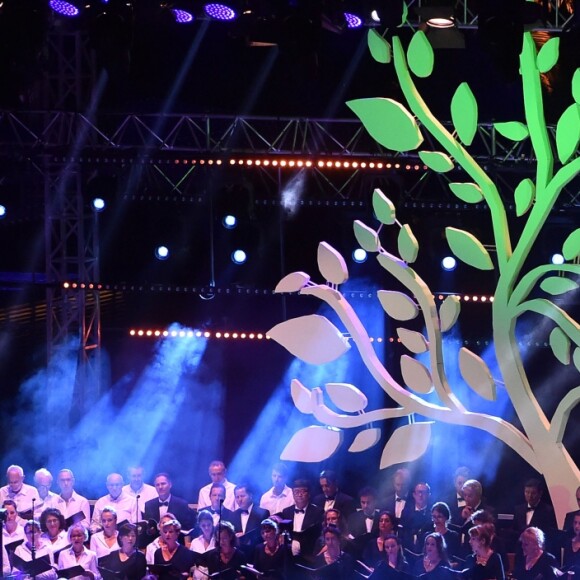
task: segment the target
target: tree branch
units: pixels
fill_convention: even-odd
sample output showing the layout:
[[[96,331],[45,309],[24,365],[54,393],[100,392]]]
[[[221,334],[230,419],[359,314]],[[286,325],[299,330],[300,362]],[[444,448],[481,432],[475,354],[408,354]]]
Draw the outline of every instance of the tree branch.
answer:
[[[563,438],[570,413],[574,407],[580,403],[580,387],[576,387],[567,393],[563,399],[560,402],[552,418],[550,428],[550,432],[557,443],[562,443]]]

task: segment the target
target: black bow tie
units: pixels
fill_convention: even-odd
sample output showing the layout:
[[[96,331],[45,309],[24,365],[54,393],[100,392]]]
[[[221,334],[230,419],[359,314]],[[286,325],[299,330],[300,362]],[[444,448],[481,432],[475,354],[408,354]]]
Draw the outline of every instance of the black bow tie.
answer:
[[[335,496],[331,497],[327,497],[326,496],[325,501],[329,502],[330,501],[335,501]]]
[[[374,517],[370,516],[366,516],[365,519],[368,520],[374,521]]]
[[[240,512],[242,514],[249,515],[249,510],[245,510],[241,509]]]
[[[535,509],[535,507],[528,506],[526,511],[529,512],[534,511]]]
[[[396,502],[401,502],[405,501],[405,499],[401,497],[397,497],[396,500]]]
[[[297,514],[301,513],[304,514],[305,512],[305,510],[303,509],[296,509],[293,511]]]
[[[167,501],[160,501],[159,504],[159,506],[168,506],[169,504],[169,502]]]

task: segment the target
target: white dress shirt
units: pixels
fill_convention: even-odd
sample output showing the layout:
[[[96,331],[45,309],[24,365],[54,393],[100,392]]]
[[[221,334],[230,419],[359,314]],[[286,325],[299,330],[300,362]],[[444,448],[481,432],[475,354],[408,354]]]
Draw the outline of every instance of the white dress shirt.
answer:
[[[61,570],[73,567],[77,565],[83,566],[84,570],[92,572],[95,576],[95,580],[100,580],[101,576],[100,572],[98,570],[97,555],[92,551],[86,548],[85,547],[77,560],[76,555],[72,548],[60,552],[58,560],[58,569]],[[84,580],[85,576],[76,576],[69,579],[70,580]]]
[[[40,501],[37,489],[33,486],[23,483],[21,488],[18,492],[13,493],[8,485],[4,486],[0,488],[0,505],[7,499],[13,500],[15,503],[17,512],[24,512],[32,509],[33,502],[32,501],[34,498],[35,507]],[[19,517],[18,520],[20,523],[24,524],[26,520]]]
[[[232,511],[236,511],[235,502],[234,491],[236,484],[229,482],[227,479],[222,483],[226,490],[226,497],[223,506]],[[203,507],[211,505],[210,496],[210,491],[213,484],[211,483],[200,489],[198,497],[197,506]]]
[[[97,558],[100,558],[109,554],[114,551],[118,550],[119,546],[117,541],[114,542],[110,548],[105,539],[104,533],[105,532],[101,531],[91,535],[89,547],[92,552],[96,553]],[[116,540],[118,534],[117,530],[113,533]]]
[[[32,554],[25,542],[16,548],[14,554],[26,562],[32,561]],[[48,555],[51,566],[54,566],[54,562],[53,555],[45,544],[42,544],[35,552],[35,557],[38,558]],[[49,570],[35,576],[37,580],[54,580],[58,577],[53,567]]]
[[[291,488],[289,486],[285,485],[281,493],[277,496],[274,492],[274,487],[262,495],[260,502],[260,507],[269,511],[272,515],[280,513],[284,509],[293,505],[294,501]]]
[[[123,493],[130,496],[134,498],[138,495],[140,496],[138,501],[140,510],[140,512],[143,512],[145,503],[150,500],[158,497],[158,494],[154,486],[144,483],[140,489],[136,491],[129,484],[125,485],[122,489]]]
[[[136,498],[122,492],[119,496],[114,498],[109,494],[100,498],[95,502],[91,524],[91,530],[94,531],[101,529],[101,514],[104,508],[108,506],[113,507],[116,512],[118,525],[125,520],[133,523],[141,519],[141,515],[136,513]],[[145,504],[140,504],[140,512],[143,505]]]
[[[47,533],[43,532],[40,536],[42,541],[53,554],[58,551],[67,546],[70,545],[66,531],[62,530],[57,536],[54,542],[52,542]]]
[[[58,496],[56,493],[49,491],[46,497],[43,499],[39,497],[38,502],[35,502],[35,509],[34,513],[35,519],[39,519],[41,513],[46,509],[51,508],[55,508],[54,502]]]
[[[85,527],[89,528],[90,516],[90,506],[87,499],[74,491],[73,491],[70,499],[67,501],[59,494],[54,501],[54,505],[53,506],[61,512],[65,518],[65,520],[80,512],[83,512],[84,518],[80,521]]]

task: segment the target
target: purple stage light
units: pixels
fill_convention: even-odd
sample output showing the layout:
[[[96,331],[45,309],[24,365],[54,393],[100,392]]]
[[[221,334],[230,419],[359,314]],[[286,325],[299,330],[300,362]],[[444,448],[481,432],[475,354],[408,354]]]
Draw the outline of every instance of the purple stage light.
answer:
[[[79,9],[72,4],[63,0],[50,0],[49,4],[52,10],[57,13],[66,16],[73,17],[79,15]]]
[[[191,13],[181,9],[172,9],[172,13],[174,14],[175,20],[176,22],[181,24],[184,23],[190,23],[195,19]]]
[[[235,19],[237,15],[235,11],[230,7],[224,4],[216,3],[209,3],[204,6],[204,10],[209,17],[216,20],[229,21]]]
[[[358,28],[362,26],[362,19],[358,16],[354,14],[345,12],[344,15],[345,18],[347,23],[347,27],[352,29],[353,28]]]

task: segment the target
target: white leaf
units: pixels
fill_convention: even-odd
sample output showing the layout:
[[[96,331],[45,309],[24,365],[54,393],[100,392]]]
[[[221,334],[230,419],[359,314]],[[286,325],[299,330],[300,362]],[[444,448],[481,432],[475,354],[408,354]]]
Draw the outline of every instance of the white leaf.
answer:
[[[297,271],[299,272],[294,272],[287,275],[281,280],[278,283],[274,291],[275,293],[292,292],[296,292],[302,289],[310,280],[310,276],[303,272]]]
[[[268,331],[269,336],[289,351],[294,356],[310,364],[324,364],[335,360],[345,353],[350,347],[349,342],[335,326],[324,316],[316,315],[305,315],[278,324]]]
[[[366,450],[370,448],[380,441],[381,434],[381,430],[378,428],[370,428],[365,430],[358,433],[347,451],[352,452],[361,452]]]
[[[348,269],[345,261],[341,254],[325,242],[321,242],[318,247],[317,259],[319,270],[323,277],[329,282],[333,284],[341,284],[348,280]]]
[[[350,412],[354,413],[362,410],[366,408],[368,404],[368,399],[356,386],[345,383],[326,383],[326,390],[331,400],[336,406],[336,407],[345,412]]]
[[[300,430],[294,434],[280,455],[280,459],[284,461],[296,461],[313,463],[325,460],[333,455],[338,449],[342,443],[343,435],[342,431],[334,428],[328,428],[320,426],[310,426]]]
[[[291,382],[291,396],[295,406],[300,412],[307,414],[312,414],[314,405],[312,392],[304,386],[301,382],[294,378]]]
[[[461,306],[460,301],[458,296],[451,295],[444,300],[439,311],[441,331],[444,332],[448,331],[456,322],[460,313]]]
[[[397,328],[396,330],[402,344],[409,350],[414,353],[418,354],[426,352],[428,349],[428,343],[422,333],[402,328]]]
[[[461,374],[464,379],[471,388],[483,398],[490,401],[496,400],[496,386],[491,373],[486,363],[478,356],[463,346],[459,353],[459,366]]]
[[[404,463],[414,461],[423,455],[429,445],[431,434],[431,422],[424,422],[405,425],[397,429],[392,435],[383,450],[380,463],[380,469],[384,469],[398,463]]]
[[[394,291],[380,290],[377,294],[380,302],[384,310],[394,319],[404,321],[413,319],[418,315],[419,311],[417,304],[408,296],[402,292]]]
[[[403,355],[401,358],[401,370],[403,379],[406,385],[415,392],[422,394],[430,394],[433,390],[433,386],[431,374],[425,366],[417,360],[407,355]]]

